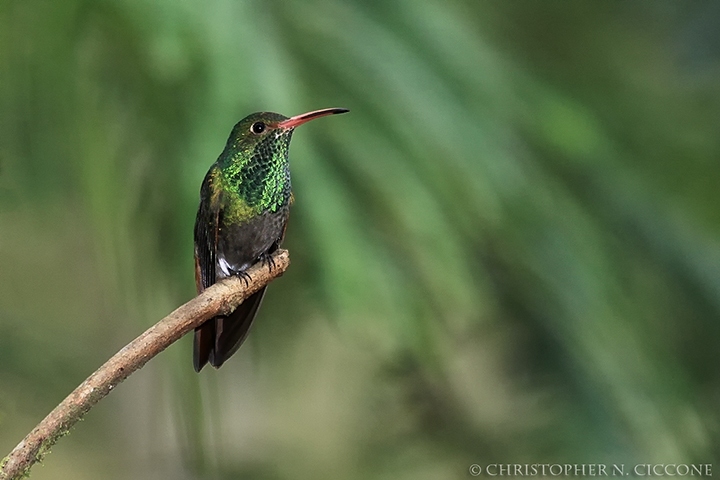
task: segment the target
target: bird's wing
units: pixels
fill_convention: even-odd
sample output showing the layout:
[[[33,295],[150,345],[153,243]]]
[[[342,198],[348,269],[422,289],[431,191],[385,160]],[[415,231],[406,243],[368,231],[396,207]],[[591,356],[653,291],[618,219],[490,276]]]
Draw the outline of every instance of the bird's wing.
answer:
[[[216,281],[216,269],[218,234],[221,211],[219,193],[219,188],[213,183],[217,178],[217,167],[212,167],[206,176],[201,187],[201,199],[196,220],[194,233],[195,251],[195,273],[196,287],[199,294]],[[195,330],[193,357],[194,368],[197,372],[207,363],[212,353],[215,342],[215,321],[211,320],[206,322]]]
[[[216,282],[217,247],[218,241],[219,219],[221,213],[219,189],[214,184],[217,177],[216,168],[212,167],[206,176],[202,184],[200,196],[201,200],[196,219],[194,233],[195,253],[195,276],[197,290],[199,294],[205,289]]]

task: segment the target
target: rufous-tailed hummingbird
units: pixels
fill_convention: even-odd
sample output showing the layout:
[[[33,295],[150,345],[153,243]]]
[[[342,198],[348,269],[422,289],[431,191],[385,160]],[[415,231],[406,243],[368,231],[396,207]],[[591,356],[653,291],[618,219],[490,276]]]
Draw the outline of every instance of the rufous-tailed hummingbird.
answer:
[[[221,279],[234,275],[243,276],[246,269],[258,261],[263,260],[269,263],[269,255],[278,248],[284,237],[292,197],[288,153],[289,145],[294,129],[301,124],[323,116],[348,112],[342,108],[329,108],[310,112],[289,118],[276,113],[262,112],[251,114],[235,125],[223,151],[207,173],[201,186],[199,207],[194,230],[196,287],[199,293]],[[195,370],[199,372],[207,362],[218,369],[239,348],[245,339],[265,293],[266,286],[247,298],[231,315],[213,317],[195,330],[193,360]]]

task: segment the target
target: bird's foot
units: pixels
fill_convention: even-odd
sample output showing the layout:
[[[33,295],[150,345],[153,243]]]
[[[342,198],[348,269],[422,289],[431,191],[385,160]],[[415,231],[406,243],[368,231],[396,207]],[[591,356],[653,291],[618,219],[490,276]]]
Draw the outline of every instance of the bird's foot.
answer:
[[[251,280],[251,276],[243,270],[239,271],[233,273],[245,282],[246,288],[249,287],[249,281]]]
[[[271,253],[265,253],[260,256],[260,260],[265,267],[266,265],[271,273],[273,270],[276,266],[275,262]]]

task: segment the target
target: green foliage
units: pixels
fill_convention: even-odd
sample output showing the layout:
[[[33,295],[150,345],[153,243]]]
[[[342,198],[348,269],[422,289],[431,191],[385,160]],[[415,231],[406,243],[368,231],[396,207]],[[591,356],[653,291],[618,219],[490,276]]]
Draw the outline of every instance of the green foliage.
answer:
[[[462,478],[471,463],[656,463],[717,461],[720,313],[719,122],[718,44],[711,3],[638,2],[308,1],[7,1],[0,4],[0,439],[7,451],[80,380],[130,339],[193,294],[192,229],[201,179],[221,150],[233,124],[252,111],[267,110],[292,115],[320,107],[348,107],[352,113],[297,129],[290,152],[295,197],[286,243],[293,262],[287,274],[271,286],[248,345],[220,371],[193,375],[189,342],[182,342],[126,383],[68,439],[70,454],[59,444],[37,478],[140,478],[196,475],[200,478]]]

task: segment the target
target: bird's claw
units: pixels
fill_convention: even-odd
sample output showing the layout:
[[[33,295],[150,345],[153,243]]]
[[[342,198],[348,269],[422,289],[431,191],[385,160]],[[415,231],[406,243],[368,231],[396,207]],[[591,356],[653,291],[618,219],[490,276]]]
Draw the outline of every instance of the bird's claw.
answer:
[[[244,271],[241,271],[235,272],[236,276],[237,276],[245,282],[246,288],[249,287],[249,281],[251,280],[251,276],[243,270]]]
[[[261,256],[261,260],[264,266],[268,266],[269,272],[272,272],[276,265],[273,257],[272,254],[266,253]]]

